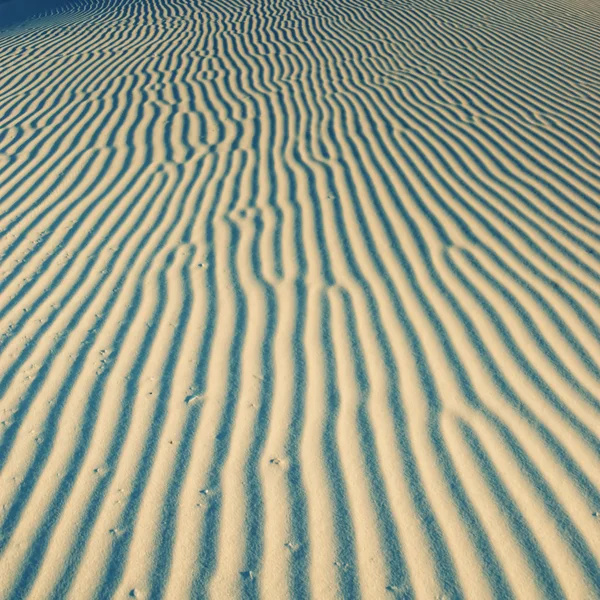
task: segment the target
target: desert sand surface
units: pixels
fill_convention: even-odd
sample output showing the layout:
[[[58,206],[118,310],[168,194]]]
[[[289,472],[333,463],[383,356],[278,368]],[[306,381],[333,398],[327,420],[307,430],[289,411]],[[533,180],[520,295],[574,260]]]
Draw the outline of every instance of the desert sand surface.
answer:
[[[0,25],[0,599],[340,598],[586,600],[600,599],[600,4],[593,0],[81,0]]]

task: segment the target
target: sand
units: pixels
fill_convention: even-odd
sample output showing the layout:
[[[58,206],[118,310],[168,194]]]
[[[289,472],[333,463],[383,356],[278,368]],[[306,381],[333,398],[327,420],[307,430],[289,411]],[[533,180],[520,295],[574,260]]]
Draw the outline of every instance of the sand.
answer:
[[[590,0],[81,0],[0,25],[0,599],[183,598],[574,599],[600,599],[600,4]]]

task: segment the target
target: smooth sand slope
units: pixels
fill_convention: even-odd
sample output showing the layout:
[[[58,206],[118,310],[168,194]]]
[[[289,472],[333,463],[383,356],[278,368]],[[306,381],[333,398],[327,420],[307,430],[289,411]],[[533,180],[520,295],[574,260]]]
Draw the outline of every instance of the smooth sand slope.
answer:
[[[0,30],[0,599],[188,598],[559,599],[600,599],[600,3],[590,0],[86,0]]]

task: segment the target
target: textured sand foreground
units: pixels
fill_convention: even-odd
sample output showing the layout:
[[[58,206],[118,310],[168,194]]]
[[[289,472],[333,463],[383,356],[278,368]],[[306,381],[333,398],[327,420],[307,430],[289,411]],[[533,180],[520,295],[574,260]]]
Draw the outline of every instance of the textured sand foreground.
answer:
[[[590,0],[139,0],[84,1],[0,30],[0,598],[238,598],[599,599],[600,593],[600,4]]]

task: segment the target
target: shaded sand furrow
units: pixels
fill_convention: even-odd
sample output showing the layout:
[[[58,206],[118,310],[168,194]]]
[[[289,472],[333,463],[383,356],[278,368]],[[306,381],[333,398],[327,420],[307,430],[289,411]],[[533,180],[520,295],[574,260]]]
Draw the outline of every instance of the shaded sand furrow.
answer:
[[[76,0],[0,31],[0,598],[475,598],[600,598],[600,278],[600,10],[585,0],[388,0],[213,0]]]

